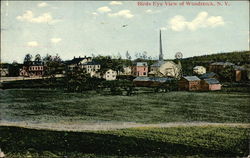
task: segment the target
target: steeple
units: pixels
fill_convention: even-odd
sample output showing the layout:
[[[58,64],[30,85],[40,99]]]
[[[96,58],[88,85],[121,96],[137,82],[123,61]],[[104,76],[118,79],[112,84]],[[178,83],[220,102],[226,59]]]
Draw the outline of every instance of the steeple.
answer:
[[[163,55],[162,48],[162,44],[161,33],[161,29],[160,31],[160,50],[159,57],[159,61],[163,61]]]

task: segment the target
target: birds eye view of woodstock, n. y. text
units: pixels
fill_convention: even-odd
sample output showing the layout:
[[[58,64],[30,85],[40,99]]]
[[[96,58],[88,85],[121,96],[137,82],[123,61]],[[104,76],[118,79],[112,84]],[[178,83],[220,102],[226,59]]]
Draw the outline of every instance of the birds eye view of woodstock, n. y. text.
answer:
[[[1,43],[0,66],[0,158],[116,158],[120,157],[129,158],[183,158],[221,157],[225,158],[238,157],[250,158],[250,71],[249,28],[249,1],[192,1],[83,1],[26,1],[5,0],[1,2]]]

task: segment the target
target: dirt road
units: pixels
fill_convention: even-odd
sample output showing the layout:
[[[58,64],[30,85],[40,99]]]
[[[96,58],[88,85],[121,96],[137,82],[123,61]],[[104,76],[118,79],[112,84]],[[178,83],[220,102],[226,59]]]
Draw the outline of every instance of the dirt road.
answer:
[[[49,123],[42,123],[22,122],[18,122],[0,121],[0,126],[12,126],[29,128],[34,129],[43,129],[61,131],[88,131],[107,130],[111,130],[128,128],[147,127],[179,127],[200,126],[227,126],[234,127],[238,126],[241,127],[250,128],[250,124],[248,123],[219,123],[199,122],[187,122],[189,123],[181,122],[166,123],[152,124],[145,124],[130,122],[115,122],[85,123],[77,123],[69,122]]]

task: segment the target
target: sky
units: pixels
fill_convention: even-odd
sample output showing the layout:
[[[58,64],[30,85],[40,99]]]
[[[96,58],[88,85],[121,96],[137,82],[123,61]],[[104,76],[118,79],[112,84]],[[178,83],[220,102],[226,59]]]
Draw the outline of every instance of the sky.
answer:
[[[143,1],[32,1],[1,1],[1,62],[23,62],[24,56],[29,53],[34,56],[39,53],[42,57],[48,54],[55,55],[57,54],[64,60],[72,59],[73,57],[97,55],[106,55],[117,56],[119,53],[124,58],[127,50],[134,59],[137,52],[147,52],[147,55],[158,59],[159,51],[159,30],[162,29],[162,40],[164,59],[174,59],[175,52],[181,52],[184,58],[195,56],[225,52],[249,50],[249,1],[230,1],[226,2],[220,1],[214,1],[212,6],[197,5],[189,6],[188,1],[184,1],[184,5],[179,1],[153,1],[148,1],[148,5],[139,3]],[[200,1],[189,1],[194,3]],[[163,4],[158,6],[155,4]]]

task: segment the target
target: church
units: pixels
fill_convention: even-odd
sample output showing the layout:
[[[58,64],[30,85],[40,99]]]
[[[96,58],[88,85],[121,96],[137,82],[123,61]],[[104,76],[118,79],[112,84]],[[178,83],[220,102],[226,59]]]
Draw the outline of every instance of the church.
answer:
[[[160,47],[159,60],[155,63],[150,66],[150,69],[149,76],[164,77],[169,77],[178,78],[178,80],[181,76],[181,65],[180,61],[177,65],[175,62],[171,61],[164,61],[163,56],[162,46],[161,29],[160,32]]]

